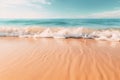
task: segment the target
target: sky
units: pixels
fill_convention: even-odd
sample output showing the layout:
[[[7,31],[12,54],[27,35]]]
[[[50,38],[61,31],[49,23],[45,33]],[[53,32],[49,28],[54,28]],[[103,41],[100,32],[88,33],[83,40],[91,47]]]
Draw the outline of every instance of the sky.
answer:
[[[120,0],[0,0],[0,18],[120,18]]]

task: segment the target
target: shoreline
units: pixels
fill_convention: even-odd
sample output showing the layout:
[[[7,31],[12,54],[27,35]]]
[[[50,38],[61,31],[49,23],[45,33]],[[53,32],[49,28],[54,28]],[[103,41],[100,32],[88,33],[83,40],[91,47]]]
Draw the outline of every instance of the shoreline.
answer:
[[[0,80],[49,80],[109,80],[119,80],[120,78],[120,49],[120,43],[118,42],[101,41],[97,41],[89,39],[61,39],[43,38],[37,39],[29,38],[25,38],[3,37],[1,38],[0,39],[0,66]]]
[[[71,38],[75,38],[73,39],[77,38],[90,39],[98,40],[111,41],[115,41],[120,42],[120,30],[114,29],[108,29],[98,30],[86,28],[81,27],[75,28],[42,28],[38,27],[32,28],[34,27],[23,28],[19,28],[15,27],[17,28],[0,28],[0,37],[12,37],[27,38],[64,38],[62,39]]]

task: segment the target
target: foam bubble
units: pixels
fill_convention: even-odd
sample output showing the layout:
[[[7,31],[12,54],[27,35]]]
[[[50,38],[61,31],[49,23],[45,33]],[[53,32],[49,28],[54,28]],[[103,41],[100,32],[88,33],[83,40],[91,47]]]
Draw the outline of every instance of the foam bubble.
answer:
[[[6,27],[1,27],[0,30],[0,36],[3,37],[21,37],[32,38],[30,37],[35,38],[65,38],[63,39],[68,38],[81,38],[92,39],[99,40],[114,41],[120,41],[120,31],[115,29],[114,31],[114,29],[110,30],[112,29],[108,30],[110,29],[104,30],[94,30],[86,28],[81,27],[77,28],[61,28],[57,29],[53,28],[55,29],[51,28],[44,28],[44,29],[32,27],[33,28],[27,28],[29,27],[23,28],[24,27],[20,28],[15,27],[9,28],[11,27],[4,28]]]

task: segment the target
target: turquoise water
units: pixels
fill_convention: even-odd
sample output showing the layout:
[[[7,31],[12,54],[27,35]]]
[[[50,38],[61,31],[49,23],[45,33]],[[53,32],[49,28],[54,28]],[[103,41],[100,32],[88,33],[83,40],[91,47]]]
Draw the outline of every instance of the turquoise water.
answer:
[[[42,27],[40,26],[45,27],[80,27],[95,28],[99,28],[97,29],[101,28],[99,29],[104,28],[120,28],[120,19],[0,19],[0,27],[3,26],[1,27],[6,26],[6,27],[9,26],[23,27],[27,26],[28,27],[33,26],[37,26]]]
[[[63,39],[70,38],[79,38],[92,39],[99,40],[116,41],[120,41],[120,19],[0,19],[0,37],[17,37],[22,38],[20,37],[29,38],[65,38]],[[46,27],[43,29],[40,27]],[[56,30],[52,29],[55,28],[56,28]],[[62,28],[57,28],[60,27]],[[40,28],[38,28],[39,26]],[[51,28],[52,27],[54,28]]]

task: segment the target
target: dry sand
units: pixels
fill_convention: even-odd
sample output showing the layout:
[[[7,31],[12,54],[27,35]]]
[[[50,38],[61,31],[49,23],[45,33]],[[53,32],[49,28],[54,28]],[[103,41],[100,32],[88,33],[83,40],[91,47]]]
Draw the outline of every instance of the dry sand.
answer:
[[[120,80],[120,43],[118,42],[113,42],[99,41],[80,39],[47,39],[43,38],[39,39],[11,38],[0,38],[0,80]]]

